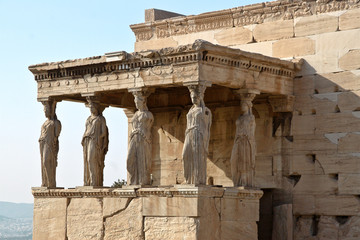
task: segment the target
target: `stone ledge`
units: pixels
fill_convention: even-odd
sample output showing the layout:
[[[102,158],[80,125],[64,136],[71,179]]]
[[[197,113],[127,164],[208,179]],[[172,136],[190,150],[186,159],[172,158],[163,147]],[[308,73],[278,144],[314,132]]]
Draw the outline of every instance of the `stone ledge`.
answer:
[[[74,189],[64,189],[60,188],[56,189],[44,188],[40,188],[36,187],[32,188],[32,193],[35,198],[40,197],[58,198],[59,197],[77,198],[88,197],[127,197],[131,198],[136,197],[148,197],[152,196],[165,197],[222,197],[232,198],[251,199],[257,200],[260,199],[263,194],[261,190],[255,189],[234,188],[236,187],[229,188],[206,186],[178,185],[173,186],[155,187],[131,188],[113,188],[103,187],[105,188],[97,187],[78,187]]]

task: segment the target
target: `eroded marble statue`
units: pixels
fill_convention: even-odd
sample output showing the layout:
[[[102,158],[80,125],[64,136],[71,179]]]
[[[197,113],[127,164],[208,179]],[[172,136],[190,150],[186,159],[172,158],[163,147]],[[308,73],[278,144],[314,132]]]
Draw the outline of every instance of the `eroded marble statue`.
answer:
[[[255,126],[256,128],[255,118],[252,112],[252,105],[251,101],[241,101],[241,113],[236,122],[236,131],[235,138],[230,161],[231,165],[231,169],[232,179],[235,186],[243,186],[252,187],[254,186],[255,164],[256,143],[255,140]]]
[[[61,124],[57,117],[55,112],[56,108],[56,101],[43,101],[44,108],[44,112],[47,119],[44,123],[41,128],[41,134],[39,140],[41,159],[42,181],[42,187],[56,188],[56,177],[57,157],[59,149],[59,143],[58,138],[60,134],[61,130]]]
[[[147,94],[143,91],[133,91],[134,99],[137,110],[134,115],[131,121],[132,127],[132,131],[130,136],[127,159],[128,185],[150,185],[151,163],[152,148],[151,131],[154,119],[153,115],[148,109],[146,104]]]
[[[105,156],[108,150],[108,145],[109,141],[108,136],[108,130],[105,119],[102,114],[105,107],[94,101],[89,97],[87,106],[90,108],[91,114],[86,121],[86,128],[81,143],[83,147],[84,165],[84,186],[103,186],[103,172],[104,166]]]
[[[186,128],[184,145],[182,154],[184,166],[184,176],[187,184],[206,184],[206,177],[208,148],[210,136],[210,131],[212,120],[212,115],[210,110],[205,105],[203,98],[204,96],[205,86],[197,85],[188,86],[190,92],[191,100],[193,104],[187,115],[187,126]]]

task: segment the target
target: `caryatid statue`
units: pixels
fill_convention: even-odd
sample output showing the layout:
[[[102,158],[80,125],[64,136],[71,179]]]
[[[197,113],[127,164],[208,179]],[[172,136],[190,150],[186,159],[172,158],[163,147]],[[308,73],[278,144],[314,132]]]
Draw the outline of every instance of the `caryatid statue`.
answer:
[[[109,141],[108,136],[108,130],[105,119],[102,114],[102,113],[106,106],[103,106],[92,97],[87,97],[88,102],[89,103],[85,105],[90,108],[91,114],[86,121],[86,128],[81,143],[83,147],[84,165],[84,186],[103,186],[103,173],[105,156],[108,150],[108,145]]]
[[[238,186],[254,187],[255,165],[256,146],[255,137],[255,129],[256,127],[255,118],[252,112],[252,101],[256,95],[256,91],[244,90],[238,90],[234,92],[240,95],[240,114],[236,121],[236,130],[233,148],[230,161],[231,165],[231,171],[233,183],[235,187]]]
[[[132,131],[130,135],[127,159],[128,185],[150,185],[152,145],[151,131],[154,119],[153,114],[148,110],[146,102],[149,92],[145,89],[130,89],[130,90],[134,96],[134,100],[137,110],[132,118],[131,122],[132,126]]]
[[[184,145],[182,154],[184,166],[184,176],[187,184],[206,185],[207,158],[210,135],[210,130],[212,122],[212,115],[210,110],[205,105],[203,98],[206,87],[205,83],[197,83],[199,84],[187,85],[190,92],[191,100],[193,104],[186,116],[187,120],[187,126],[186,128]]]
[[[47,119],[44,123],[41,128],[41,134],[39,140],[40,149],[41,157],[42,181],[42,187],[56,188],[56,177],[57,157],[59,149],[59,145],[58,138],[60,134],[61,130],[61,124],[57,117],[55,112],[56,108],[56,101],[52,100],[46,101],[41,101],[44,106],[44,112]]]

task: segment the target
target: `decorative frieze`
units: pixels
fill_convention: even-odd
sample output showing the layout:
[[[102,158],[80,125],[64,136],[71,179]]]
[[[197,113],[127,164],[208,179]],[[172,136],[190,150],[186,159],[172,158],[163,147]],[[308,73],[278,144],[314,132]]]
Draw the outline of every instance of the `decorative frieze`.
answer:
[[[136,41],[145,41],[154,38],[164,38],[173,36],[212,30],[222,28],[229,28],[280,20],[287,20],[299,17],[308,16],[337,11],[352,9],[360,6],[359,0],[347,0],[343,1],[329,0],[308,1],[294,0],[282,0],[278,1],[261,3],[229,9],[192,16],[179,17],[172,19],[170,18],[159,21],[130,25],[136,37]]]

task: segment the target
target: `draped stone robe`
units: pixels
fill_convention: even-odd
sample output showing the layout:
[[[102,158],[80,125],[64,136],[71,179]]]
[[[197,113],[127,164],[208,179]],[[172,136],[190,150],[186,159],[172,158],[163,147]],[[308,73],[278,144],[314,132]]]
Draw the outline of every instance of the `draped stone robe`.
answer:
[[[103,186],[103,174],[105,155],[108,149],[108,129],[106,125],[106,119],[101,115],[96,116],[91,116],[87,118],[86,125],[86,129],[82,140],[84,160],[84,186]]]
[[[60,121],[56,119],[52,120],[47,119],[44,123],[41,128],[41,134],[39,140],[41,158],[42,180],[42,187],[56,187],[56,176],[57,158],[59,147],[58,137],[59,137],[61,130],[61,125]]]
[[[150,185],[150,180],[152,147],[151,140],[151,131],[153,123],[154,118],[152,113],[147,110],[142,111],[137,111],[134,115],[131,121],[132,125],[132,131],[130,137],[127,159],[128,184],[133,185]]]
[[[184,176],[187,184],[206,184],[206,177],[208,148],[210,136],[211,119],[212,119],[211,111],[206,107],[199,107],[193,106],[189,111],[187,115],[187,126],[185,136],[184,146],[182,156],[183,156],[184,170]]]
[[[250,114],[246,114],[240,116],[236,121],[236,133],[233,147],[230,161],[231,165],[232,181],[233,179],[234,186],[245,186],[252,187],[254,186],[255,164],[256,143],[255,142],[255,130],[256,124],[254,115]]]

